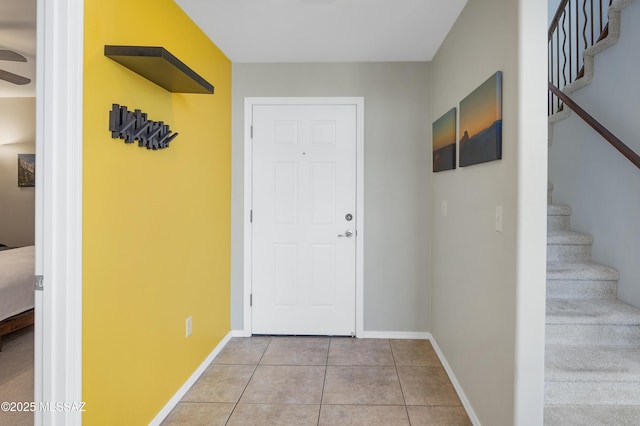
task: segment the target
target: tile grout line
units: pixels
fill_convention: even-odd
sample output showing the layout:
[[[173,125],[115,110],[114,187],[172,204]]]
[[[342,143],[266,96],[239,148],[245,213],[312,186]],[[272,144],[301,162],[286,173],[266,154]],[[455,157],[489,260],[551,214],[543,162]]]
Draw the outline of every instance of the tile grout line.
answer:
[[[225,426],[228,424],[238,405],[241,399],[249,385],[256,371],[266,352],[272,341],[272,337],[270,335],[268,344],[267,344],[254,368],[252,373],[243,390],[238,398],[225,423]]]
[[[324,376],[322,389],[320,403],[319,407],[318,414],[317,426],[319,426],[320,422],[323,405],[324,390],[325,388],[328,368],[329,352],[330,354],[331,344],[333,338],[329,337],[329,343],[327,349],[327,353],[325,361],[325,372]]]
[[[406,403],[405,393],[400,378],[393,348],[393,346],[391,343],[391,339],[388,340],[390,347],[392,356],[397,377],[398,377],[398,381],[403,399],[404,407],[408,422],[409,422],[409,426],[411,426],[411,420],[408,413],[407,402]]]
[[[403,356],[407,355],[403,351],[404,345],[394,345],[393,342],[398,340],[392,339],[384,339],[388,348],[392,357],[393,366],[400,386],[401,393],[404,403],[396,404],[373,403],[369,404],[351,403],[347,404],[339,402],[332,404],[324,404],[323,401],[326,388],[326,381],[328,377],[328,371],[331,349],[334,344],[338,344],[339,339],[328,336],[324,362],[325,369],[321,391],[319,407],[317,409],[318,418],[317,416],[316,426],[322,425],[321,416],[325,407],[323,406],[342,405],[356,407],[364,405],[398,407],[404,404],[405,413],[407,424],[412,425],[412,420],[408,413],[407,396],[405,395],[411,391],[411,387],[405,390],[398,371],[401,367],[406,368],[406,362],[410,360],[404,360]],[[270,345],[275,343],[274,336],[264,336],[268,338],[255,347],[263,346],[261,353],[253,352],[253,361],[247,364],[237,363],[242,360],[235,356],[229,357],[233,361],[228,364],[218,364],[218,367],[226,365],[247,366],[252,368],[248,378],[235,402],[228,401],[232,407],[224,422],[225,426],[231,424],[231,419],[240,402],[253,379],[258,368],[265,359],[267,353],[271,347]],[[420,351],[417,358],[412,358],[407,365],[421,367],[426,355]],[[447,402],[443,401],[435,404],[421,403],[417,405],[428,407],[459,407],[461,403],[451,405]],[[358,368],[359,367],[383,367],[384,365],[369,363],[365,365],[356,365],[352,364],[339,366],[338,367]],[[179,401],[184,404],[199,405],[205,404],[210,406],[212,401],[183,401]],[[286,363],[287,367],[304,366],[301,364],[297,364],[296,361]],[[443,368],[440,362],[438,366],[429,364],[424,367],[438,367]],[[267,403],[250,403],[247,405],[270,405]],[[310,405],[306,403],[300,403],[286,404],[283,405]],[[309,364],[309,366],[314,365],[323,366],[323,362],[321,361],[316,364]],[[350,355],[349,359],[353,362],[354,358]],[[258,355],[258,359],[255,361],[255,355]],[[398,365],[399,360],[404,364]],[[336,346],[339,350],[340,345]],[[400,360],[395,357],[397,355]],[[219,402],[224,404],[224,401]],[[250,347],[255,345],[248,345]]]

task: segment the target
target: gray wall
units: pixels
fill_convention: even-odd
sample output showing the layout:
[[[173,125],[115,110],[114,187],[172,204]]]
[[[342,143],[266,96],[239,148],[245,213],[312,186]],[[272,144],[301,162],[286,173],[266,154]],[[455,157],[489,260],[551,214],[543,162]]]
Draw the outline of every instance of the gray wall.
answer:
[[[593,260],[616,268],[620,273],[618,296],[621,300],[640,308],[640,257],[640,171],[573,113],[570,118],[554,124],[553,142],[549,150],[550,179],[554,185],[553,200],[555,204],[568,204],[572,209],[571,224],[575,230],[590,233],[595,238],[592,250]],[[635,151],[640,154],[640,85],[638,81],[640,58],[637,54],[640,37],[640,1],[634,1],[621,12],[621,33],[619,43],[595,56],[595,74],[591,85],[572,93],[574,100]]]
[[[35,187],[18,187],[17,178],[17,154],[35,154],[35,98],[0,98],[0,243],[14,247],[34,244],[35,216]]]
[[[364,331],[428,332],[428,260],[428,185],[430,177],[430,129],[428,103],[429,63],[275,64],[234,64],[233,68],[233,140],[232,163],[232,259],[231,320],[233,329],[243,329],[243,224],[244,98],[261,96],[280,97],[309,96],[362,96],[365,100],[365,180],[364,201],[365,205],[364,290]]]
[[[431,63],[431,121],[441,116],[497,71],[503,71],[503,147],[501,160],[434,174],[430,193],[432,226],[431,233],[431,332],[481,424],[497,426],[542,424],[544,360],[544,302],[546,242],[546,130],[545,101],[546,59],[545,34],[547,16],[546,4],[532,0],[470,0]],[[503,206],[503,232],[496,232],[494,219],[497,204]],[[448,215],[441,215],[441,202],[448,202]]]
[[[550,24],[562,0],[548,0],[548,25]]]

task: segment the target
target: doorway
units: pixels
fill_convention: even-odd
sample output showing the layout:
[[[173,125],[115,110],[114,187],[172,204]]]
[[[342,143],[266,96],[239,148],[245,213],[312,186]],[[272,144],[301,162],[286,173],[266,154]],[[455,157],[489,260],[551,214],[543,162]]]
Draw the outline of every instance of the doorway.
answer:
[[[247,212],[245,224],[245,318],[244,334],[339,335],[359,336],[362,331],[363,200],[362,183],[364,102],[362,98],[246,98],[245,103],[245,203]]]

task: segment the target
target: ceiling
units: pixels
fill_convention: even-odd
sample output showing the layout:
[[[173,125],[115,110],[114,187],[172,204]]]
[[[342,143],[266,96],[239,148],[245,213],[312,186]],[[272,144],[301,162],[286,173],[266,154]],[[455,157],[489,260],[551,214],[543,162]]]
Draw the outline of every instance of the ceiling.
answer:
[[[224,53],[233,62],[247,63],[266,62],[365,62],[430,61],[468,0],[225,0],[176,0],[176,2]]]
[[[0,80],[0,97],[35,97],[35,81],[36,67],[35,63],[36,53],[36,0],[0,0],[0,49],[12,50],[22,55],[27,59],[27,63],[4,61],[0,61],[0,69],[24,76],[31,79],[31,83],[21,86],[16,85]]]
[[[232,62],[353,62],[430,61],[468,0],[438,1],[434,0],[175,0]],[[19,86],[0,80],[0,97],[35,97],[36,51],[36,0],[0,0],[0,49],[13,50],[27,58],[28,63],[0,61],[0,68],[32,79],[30,84]]]

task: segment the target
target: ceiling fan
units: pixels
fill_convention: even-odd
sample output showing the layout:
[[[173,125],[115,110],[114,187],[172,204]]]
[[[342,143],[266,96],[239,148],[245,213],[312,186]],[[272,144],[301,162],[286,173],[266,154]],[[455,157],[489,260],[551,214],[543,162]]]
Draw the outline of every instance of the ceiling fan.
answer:
[[[17,85],[24,85],[30,83],[31,79],[22,76],[0,69],[0,79],[4,80]],[[11,50],[6,50],[0,49],[0,61],[27,62],[27,59],[23,56]]]

